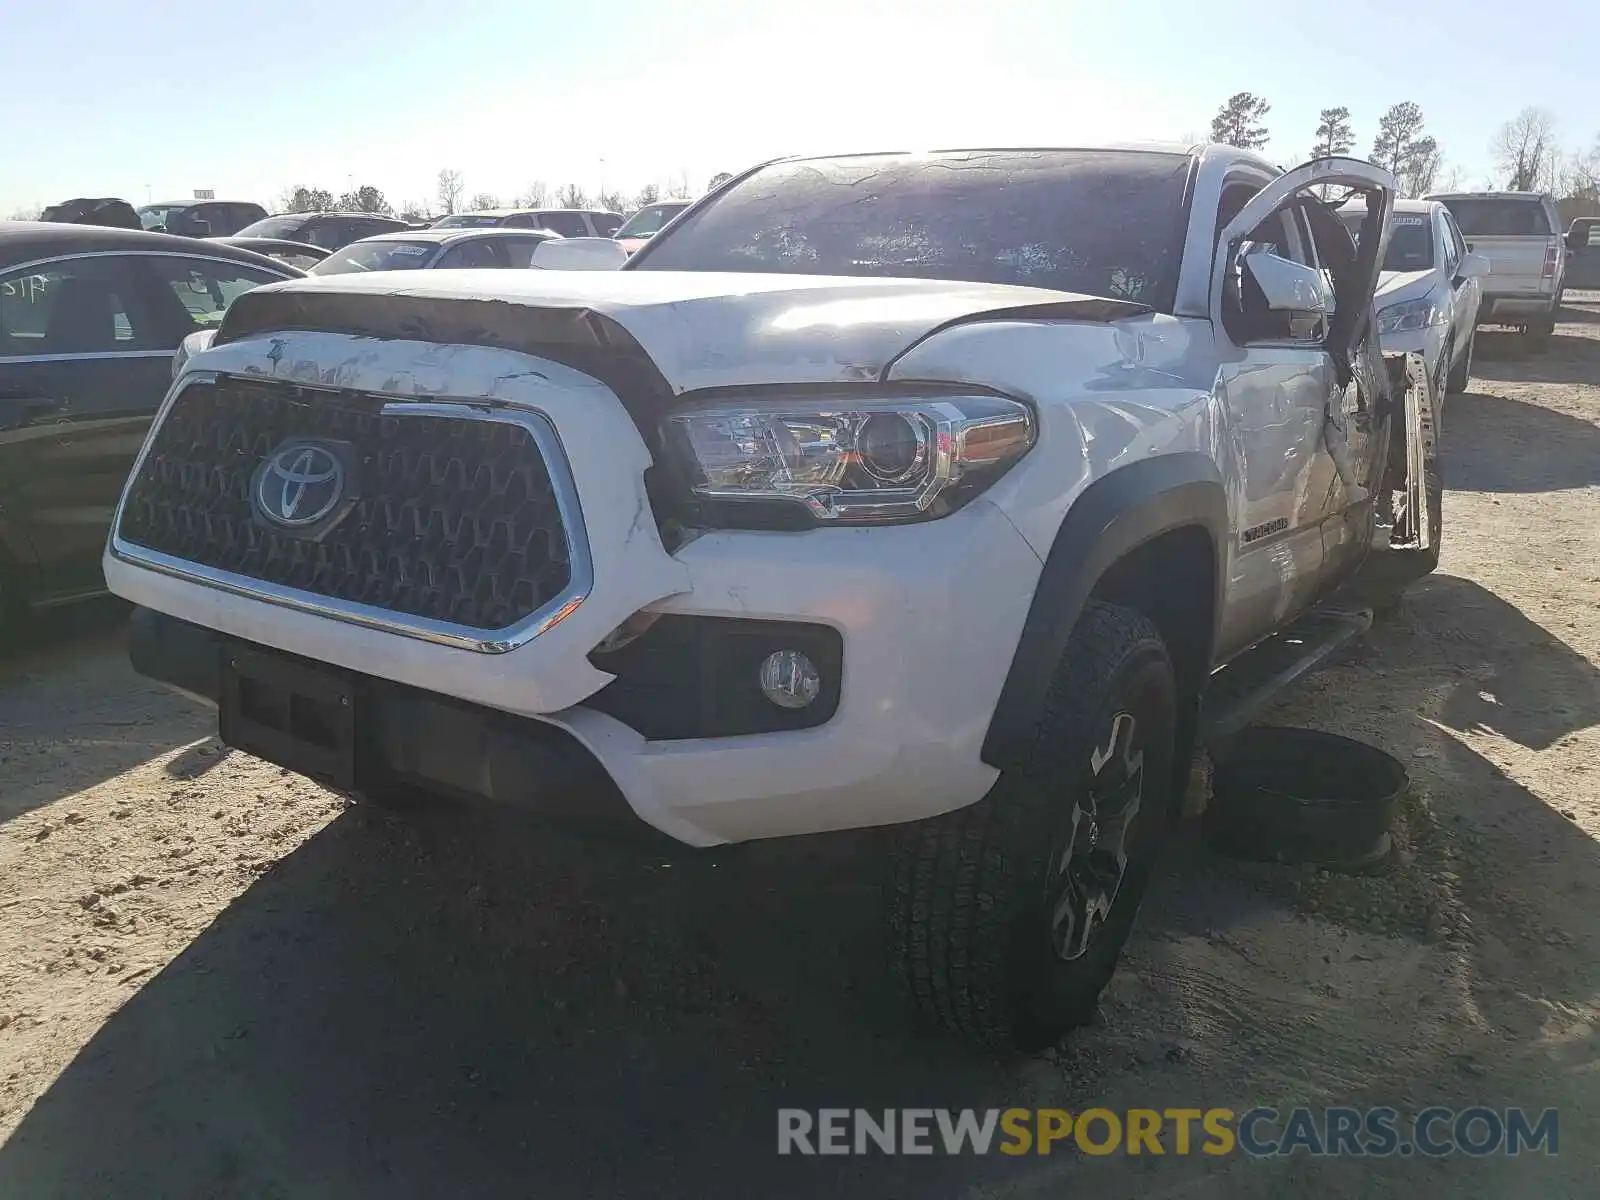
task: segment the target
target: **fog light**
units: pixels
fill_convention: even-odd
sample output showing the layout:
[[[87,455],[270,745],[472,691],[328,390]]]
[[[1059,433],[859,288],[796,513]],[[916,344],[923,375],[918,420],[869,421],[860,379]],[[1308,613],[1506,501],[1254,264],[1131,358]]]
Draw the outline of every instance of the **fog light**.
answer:
[[[759,681],[762,692],[767,699],[779,707],[792,710],[804,708],[815,700],[820,690],[820,675],[814,663],[802,652],[791,650],[780,650],[768,655],[760,666]]]

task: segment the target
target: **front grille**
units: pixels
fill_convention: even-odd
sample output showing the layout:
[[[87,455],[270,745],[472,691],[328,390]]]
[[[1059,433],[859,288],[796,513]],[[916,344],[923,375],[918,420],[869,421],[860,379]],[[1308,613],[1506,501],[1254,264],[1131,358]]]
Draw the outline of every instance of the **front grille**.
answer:
[[[176,398],[127,494],[118,533],[122,541],[212,569],[322,596],[478,630],[502,630],[531,615],[565,591],[572,579],[569,544],[547,464],[531,431],[519,423],[397,411],[375,396],[225,379],[192,384]],[[347,443],[357,466],[358,498],[351,509],[313,540],[275,527],[256,517],[251,498],[252,475],[268,455],[293,436]]]

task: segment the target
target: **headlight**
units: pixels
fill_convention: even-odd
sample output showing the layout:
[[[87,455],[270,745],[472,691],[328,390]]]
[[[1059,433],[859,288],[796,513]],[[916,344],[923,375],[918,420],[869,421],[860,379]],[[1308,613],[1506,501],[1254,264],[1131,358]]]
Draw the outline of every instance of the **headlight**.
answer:
[[[682,409],[669,416],[665,430],[669,448],[685,462],[694,496],[715,503],[726,519],[743,524],[726,506],[779,502],[803,507],[818,522],[891,522],[945,515],[988,486],[1028,450],[1035,438],[1034,414],[1027,405],[999,397],[963,396],[874,399],[811,397],[719,402]],[[752,524],[766,524],[750,509],[745,510]]]
[[[1431,294],[1420,299],[1395,304],[1378,311],[1378,330],[1380,334],[1417,330],[1444,323],[1448,320],[1448,312],[1435,295]]]

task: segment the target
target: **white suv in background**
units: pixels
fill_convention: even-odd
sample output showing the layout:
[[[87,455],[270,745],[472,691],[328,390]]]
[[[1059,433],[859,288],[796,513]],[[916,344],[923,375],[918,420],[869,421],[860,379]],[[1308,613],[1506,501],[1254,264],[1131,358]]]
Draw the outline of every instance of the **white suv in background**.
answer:
[[[1375,300],[1381,345],[1385,354],[1421,353],[1438,395],[1461,393],[1467,389],[1482,291],[1481,278],[1488,273],[1489,263],[1481,256],[1470,252],[1448,209],[1436,200],[1397,200]],[[1338,211],[1355,237],[1367,212],[1360,203],[1342,205]]]

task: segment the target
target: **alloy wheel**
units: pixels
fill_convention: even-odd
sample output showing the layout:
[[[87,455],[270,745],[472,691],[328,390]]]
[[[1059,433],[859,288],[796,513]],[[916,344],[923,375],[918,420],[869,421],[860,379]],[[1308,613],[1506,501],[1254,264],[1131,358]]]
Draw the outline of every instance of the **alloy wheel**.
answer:
[[[1097,929],[1108,919],[1128,871],[1130,837],[1142,806],[1144,783],[1144,753],[1138,739],[1139,725],[1133,714],[1120,710],[1112,719],[1104,743],[1091,751],[1088,783],[1072,807],[1060,852],[1054,856],[1048,895],[1052,944],[1059,959],[1071,962],[1087,953]]]

